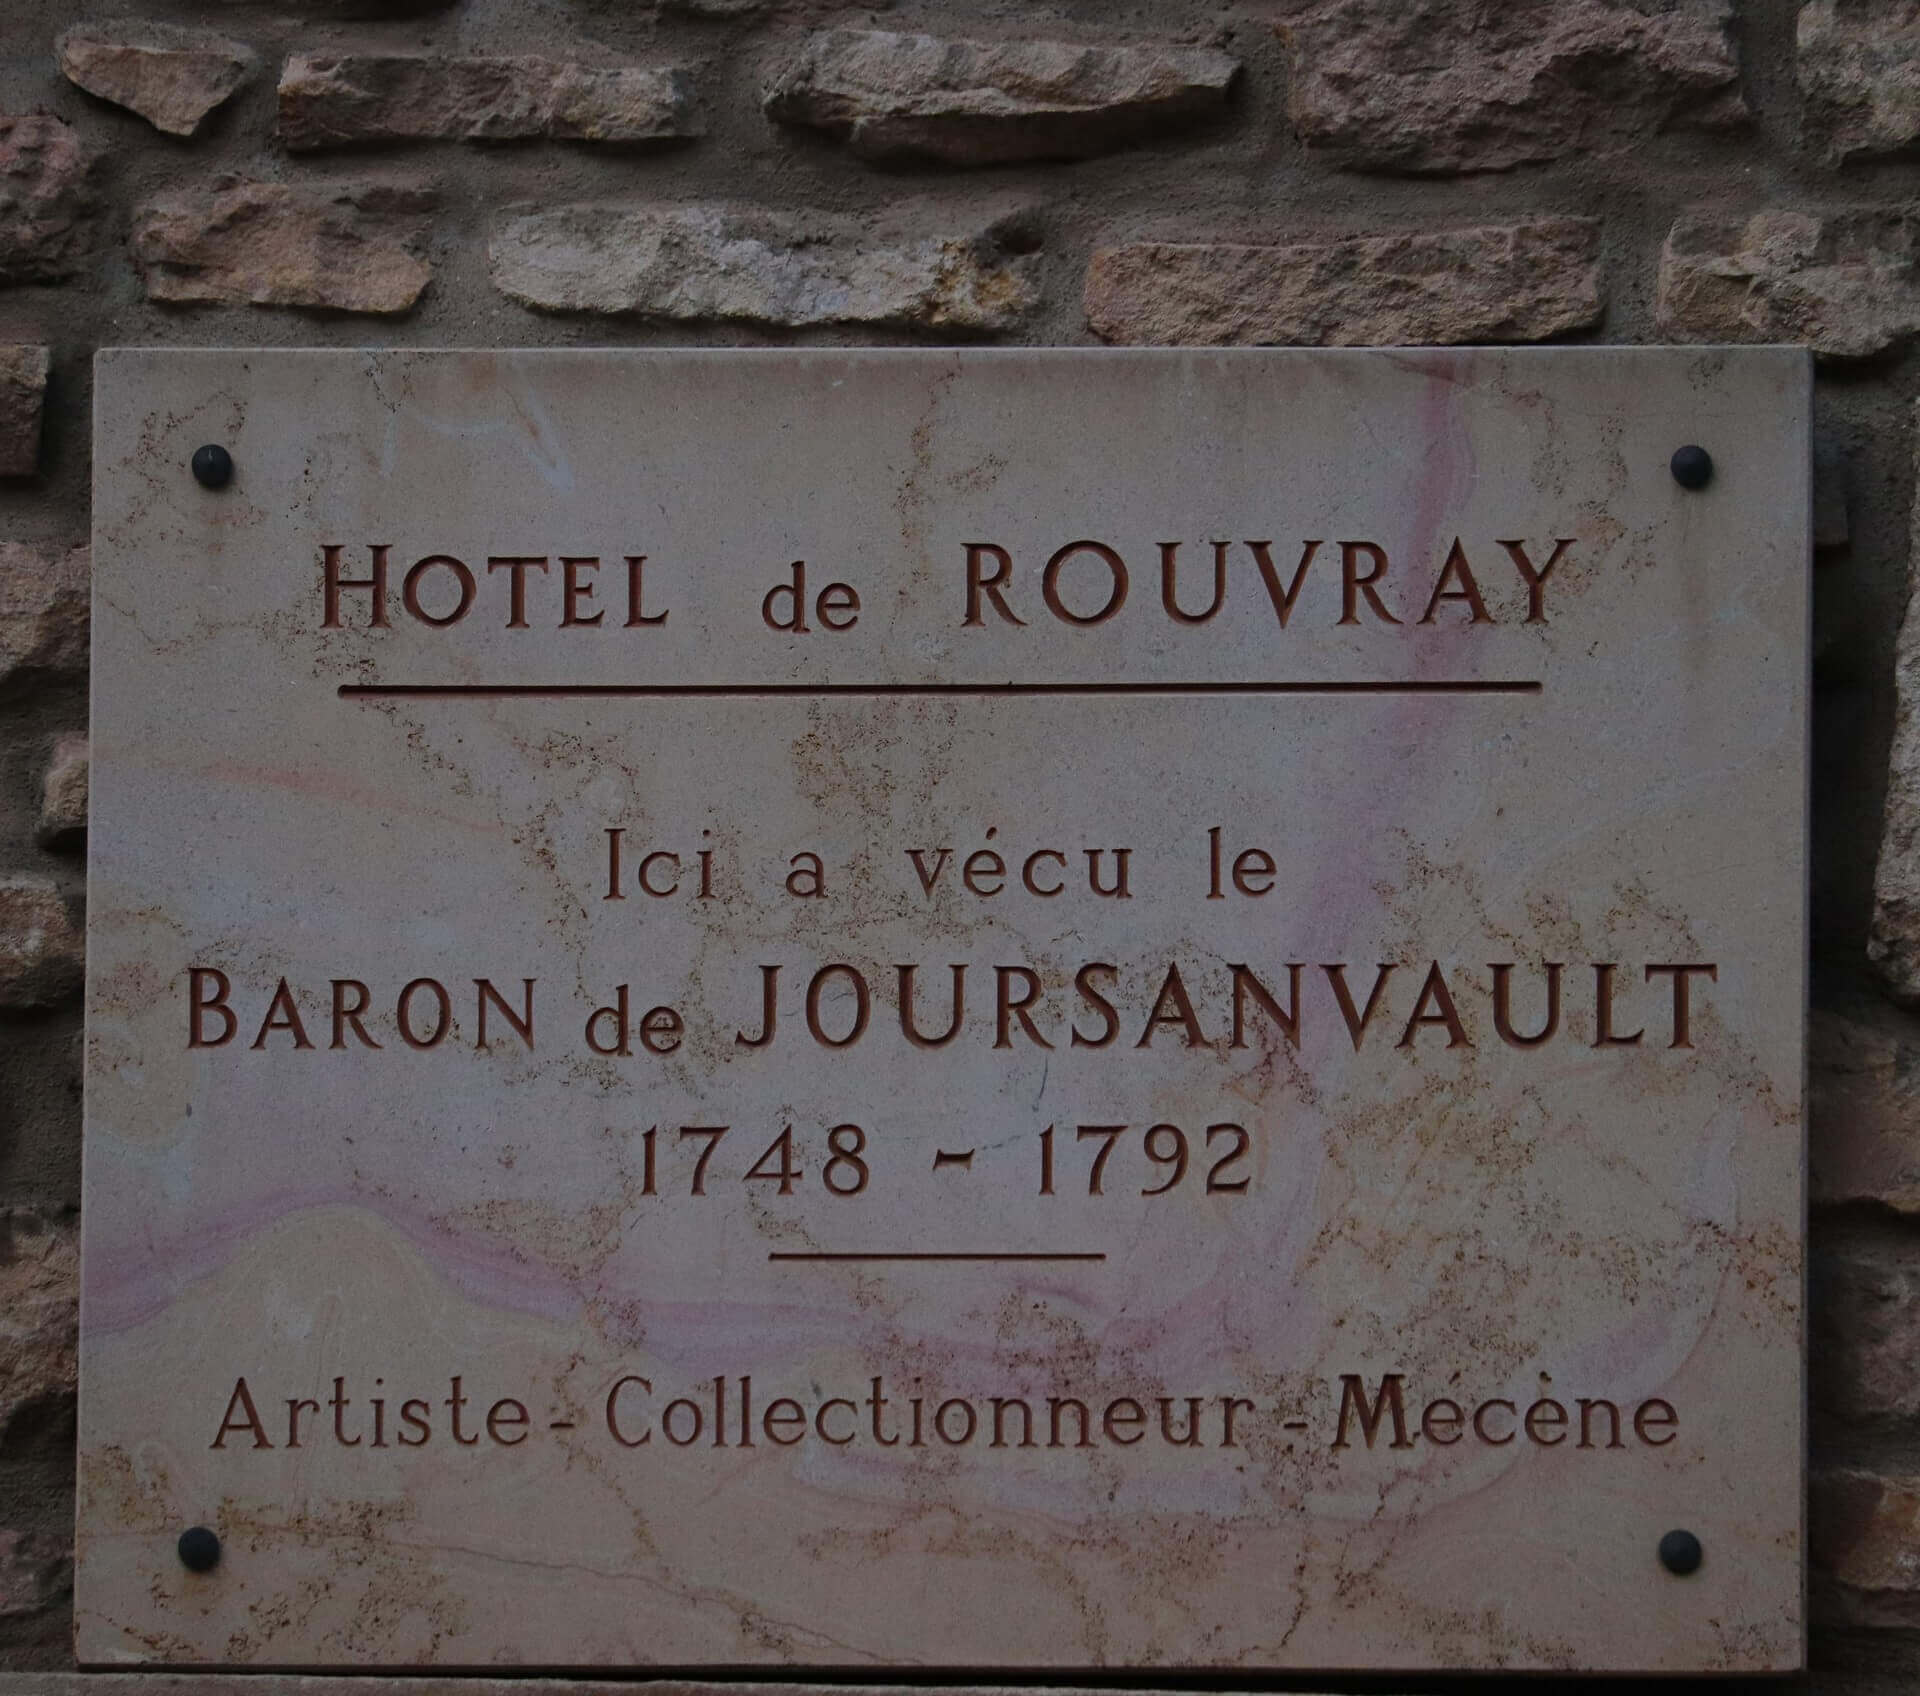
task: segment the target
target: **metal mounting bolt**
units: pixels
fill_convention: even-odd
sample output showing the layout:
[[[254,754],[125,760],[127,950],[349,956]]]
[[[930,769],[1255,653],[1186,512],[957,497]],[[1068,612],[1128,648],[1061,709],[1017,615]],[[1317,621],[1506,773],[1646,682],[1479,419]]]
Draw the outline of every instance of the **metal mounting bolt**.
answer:
[[[177,1553],[182,1564],[192,1572],[203,1573],[212,1570],[219,1562],[222,1550],[221,1541],[213,1530],[204,1526],[194,1526],[182,1532],[177,1542]]]
[[[1684,489],[1697,490],[1705,487],[1713,476],[1714,468],[1712,458],[1702,446],[1686,445],[1677,449],[1671,457],[1670,466],[1673,477]]]
[[[225,447],[215,444],[200,446],[192,455],[191,468],[194,477],[204,488],[213,489],[224,487],[230,480],[234,469],[231,455]]]
[[[1698,1570],[1703,1561],[1703,1550],[1699,1539],[1689,1531],[1677,1529],[1668,1532],[1661,1539],[1658,1546],[1658,1555],[1662,1565],[1675,1576],[1687,1576]]]

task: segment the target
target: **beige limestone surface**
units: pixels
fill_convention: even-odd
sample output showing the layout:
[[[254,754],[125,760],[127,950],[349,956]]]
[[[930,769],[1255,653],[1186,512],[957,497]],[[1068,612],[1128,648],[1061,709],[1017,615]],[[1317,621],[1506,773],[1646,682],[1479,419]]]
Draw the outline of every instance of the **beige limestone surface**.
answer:
[[[108,352],[98,367],[77,1634],[82,1661],[266,1666],[1779,1669],[1801,1659],[1801,1217],[1808,360],[1784,349],[1414,352]],[[186,469],[202,442],[232,450],[233,483],[209,492]],[[220,1534],[219,1566],[187,1572],[175,1540],[196,1523]],[[1654,1552],[1670,1529],[1698,1535],[1700,1571],[1676,1578]],[[1681,489],[1667,460],[1689,441],[1713,452],[1712,483]]]

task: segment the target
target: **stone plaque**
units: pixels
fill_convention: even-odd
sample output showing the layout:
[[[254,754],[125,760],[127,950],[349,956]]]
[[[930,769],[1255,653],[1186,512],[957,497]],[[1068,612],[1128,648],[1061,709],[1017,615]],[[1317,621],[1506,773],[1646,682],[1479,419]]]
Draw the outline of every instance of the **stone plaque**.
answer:
[[[270,1665],[1782,1669],[1801,1659],[1801,1130],[1809,365],[1795,351],[1597,350],[1508,352],[110,352],[99,362],[78,1612],[83,1660]],[[204,443],[231,450],[232,481],[206,488],[188,468]],[[1683,487],[1668,461],[1686,443],[1711,453],[1707,485]],[[197,1525],[219,1538],[212,1570],[190,1570],[177,1539]]]

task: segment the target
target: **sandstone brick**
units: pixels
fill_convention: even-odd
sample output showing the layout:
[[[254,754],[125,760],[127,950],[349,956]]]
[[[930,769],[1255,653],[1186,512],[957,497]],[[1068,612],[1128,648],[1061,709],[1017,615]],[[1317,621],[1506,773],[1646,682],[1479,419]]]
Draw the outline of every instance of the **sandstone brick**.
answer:
[[[31,477],[38,470],[45,394],[49,371],[49,349],[34,345],[0,345],[0,477]]]
[[[1814,1574],[1813,1591],[1815,1619],[1847,1624],[1905,1627],[1920,1625],[1920,1478],[1878,1475],[1864,1471],[1836,1469],[1816,1473],[1809,1479],[1809,1552]]]
[[[1426,173],[1481,171],[1626,147],[1674,125],[1724,126],[1746,120],[1728,28],[1729,0],[1681,0],[1661,7],[1639,0],[1387,0],[1285,0],[1279,29],[1290,54],[1289,116],[1307,146],[1349,169]]]
[[[979,42],[879,31],[833,30],[811,36],[766,95],[766,111],[779,122],[818,128],[846,142],[855,153],[874,159],[921,158],[957,165],[988,165],[1027,159],[1079,158],[1099,154],[1221,109],[1239,66],[1231,56],[1208,49],[1167,45],[1106,47],[1047,40]]]
[[[1657,322],[1664,335],[1687,340],[1806,343],[1824,358],[1856,358],[1881,353],[1920,330],[1920,206],[1843,209],[1822,213],[1773,209],[1747,217],[1685,216],[1674,222],[1663,248],[1656,297]]]
[[[1836,158],[1903,152],[1920,139],[1920,11],[1911,0],[1810,0],[1799,9],[1795,66],[1811,123]]]
[[[1810,1357],[1817,1365],[1809,1381],[1813,1402],[1825,1411],[1865,1426],[1885,1425],[1920,1415],[1920,1244],[1899,1233],[1860,1230],[1842,1242],[1827,1244],[1815,1258],[1812,1289]]]
[[[37,114],[20,116],[0,115],[0,285],[59,281],[74,273],[88,254],[96,199],[93,178],[96,156],[72,127],[57,117]]]
[[[419,250],[425,235],[423,214],[433,203],[431,192],[417,185],[349,183],[328,187],[227,179],[212,187],[157,197],[138,210],[131,244],[150,299],[163,302],[274,305],[376,314],[404,313],[418,301],[432,274]]]
[[[210,31],[150,24],[125,26],[80,25],[63,32],[55,46],[62,74],[86,92],[135,112],[163,132],[188,138],[245,83],[257,67],[257,57],[245,44]]]
[[[513,219],[496,232],[489,249],[494,282],[507,296],[542,310],[625,314],[670,321],[737,321],[794,327],[827,324],[896,325],[955,333],[982,333],[1013,327],[1038,301],[1033,259],[1007,250],[993,234],[980,237],[930,236],[888,241],[865,225],[711,206],[640,210],[571,205]]]
[[[0,1529],[0,1618],[17,1618],[40,1613],[68,1594],[72,1586],[72,1550],[68,1540],[45,1533]]]
[[[42,845],[54,849],[71,848],[84,840],[88,819],[90,760],[89,742],[85,733],[66,733],[57,738],[43,779],[41,808],[36,835]]]
[[[84,942],[57,887],[49,880],[29,873],[0,877],[0,1008],[16,1010],[56,1005],[78,993],[84,972]]]
[[[48,674],[83,675],[87,667],[89,627],[89,553],[85,546],[68,550],[40,548],[18,543],[0,543],[0,693],[10,693]]]
[[[74,1225],[16,1208],[0,1214],[0,1446],[22,1412],[72,1405],[77,1383],[79,1237]]]
[[[1596,323],[1602,311],[1598,272],[1600,227],[1594,219],[1560,218],[1505,225],[1371,237],[1280,247],[1222,244],[1139,243],[1095,251],[1084,292],[1088,323],[1107,342],[1169,345],[1380,345],[1537,340]]]
[[[1844,1010],[1815,1009],[1808,1024],[1809,1175],[1811,1196],[1816,1203],[1870,1202],[1909,1214],[1920,1214],[1920,1019],[1895,1008],[1862,1002]]]
[[[288,59],[278,87],[281,138],[290,149],[309,150],[363,143],[433,139],[496,140],[539,138],[630,144],[689,138],[700,134],[690,75],[678,68],[606,67],[534,58],[450,58],[423,55],[305,54]]]

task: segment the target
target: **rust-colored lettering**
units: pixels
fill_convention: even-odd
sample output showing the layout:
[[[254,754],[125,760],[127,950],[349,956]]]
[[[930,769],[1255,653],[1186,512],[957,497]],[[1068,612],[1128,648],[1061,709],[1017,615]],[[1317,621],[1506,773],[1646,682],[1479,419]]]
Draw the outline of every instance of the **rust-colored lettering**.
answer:
[[[632,628],[663,625],[671,613],[664,611],[651,615],[644,613],[644,568],[648,556],[624,556],[628,571],[628,615],[625,621],[625,628]]]
[[[494,1006],[528,1050],[535,1048],[533,1032],[535,978],[523,978],[523,1010],[517,1014],[489,978],[474,979],[477,993],[477,1049],[488,1049],[487,1023],[489,1004]]]
[[[1161,559],[1161,591],[1163,606],[1170,617],[1178,623],[1189,625],[1204,624],[1216,616],[1224,602],[1227,582],[1227,543],[1216,541],[1213,545],[1214,564],[1212,600],[1205,610],[1197,613],[1187,613],[1179,606],[1177,590],[1177,558],[1180,542],[1163,542],[1159,544]]]
[[[1634,1434],[1644,1443],[1657,1447],[1666,1446],[1676,1439],[1677,1413],[1668,1401],[1655,1397],[1642,1402],[1636,1410],[1633,1419]],[[1653,1435],[1654,1430],[1662,1431],[1664,1435]]]
[[[950,1446],[963,1446],[971,1442],[977,1428],[977,1414],[971,1403],[961,1398],[949,1398],[936,1408],[933,1422],[935,1433]],[[964,1415],[964,1423],[960,1428],[960,1434],[956,1435],[947,1428],[948,1411],[956,1409]]]
[[[509,571],[509,614],[506,629],[527,628],[525,575],[529,569],[538,568],[544,573],[551,567],[547,556],[490,556],[487,561],[488,576],[503,569]]]
[[[1297,1046],[1299,1041],[1298,1017],[1302,963],[1288,962],[1289,979],[1288,1004],[1283,1008],[1266,984],[1245,963],[1229,963],[1233,990],[1233,1016],[1231,1049],[1249,1046],[1245,1036],[1247,999],[1250,994],[1259,1010],[1275,1023],[1289,1043]]]
[[[1309,568],[1322,544],[1322,539],[1304,541],[1301,556],[1290,584],[1283,589],[1270,553],[1270,541],[1249,541],[1244,543],[1253,555],[1276,613],[1280,628],[1285,629]]]
[[[1534,624],[1547,622],[1544,607],[1544,592],[1547,579],[1576,538],[1556,538],[1553,551],[1545,565],[1536,571],[1527,554],[1522,540],[1498,540],[1497,544],[1509,554],[1526,587],[1529,600],[1528,614],[1524,622]]]
[[[1388,557],[1383,549],[1374,543],[1362,541],[1341,542],[1343,582],[1343,608],[1340,625],[1359,624],[1358,605],[1362,596],[1377,617],[1387,624],[1399,624],[1400,620],[1386,609],[1374,585],[1389,569]],[[1363,572],[1358,568],[1363,555],[1370,563],[1370,569]]]
[[[1032,1408],[1024,1399],[997,1397],[991,1398],[992,1418],[992,1435],[988,1447],[1003,1448],[1009,1446],[1005,1439],[1005,1417],[1009,1409],[1017,1409],[1021,1417],[1021,1435],[1016,1447],[1034,1448]]]
[[[833,632],[841,632],[851,628],[857,623],[861,604],[858,594],[851,586],[841,582],[834,582],[825,587],[816,598],[815,613],[822,627]],[[843,618],[836,618],[835,614],[845,614]]]
[[[1523,1428],[1530,1441],[1540,1446],[1556,1446],[1565,1440],[1565,1427],[1568,1421],[1565,1407],[1555,1399],[1543,1396],[1529,1406],[1523,1418]],[[1549,1431],[1555,1434],[1549,1435],[1542,1434]]]
[[[1612,1450],[1625,1447],[1621,1434],[1621,1419],[1619,1407],[1610,1400],[1582,1397],[1577,1400],[1579,1415],[1579,1436],[1576,1446],[1583,1449],[1594,1446],[1590,1439],[1591,1421],[1595,1410],[1604,1410],[1609,1426],[1608,1440],[1603,1446]]]
[[[340,597],[343,590],[368,590],[372,598],[369,628],[385,628],[390,625],[386,605],[388,557],[391,549],[389,544],[368,544],[372,575],[364,579],[348,579],[341,576],[341,545],[323,545],[324,603],[323,628],[341,628]]]
[[[1094,962],[1083,965],[1075,974],[1075,989],[1080,998],[1099,1015],[1103,1023],[1102,1033],[1097,1037],[1086,1036],[1076,1023],[1071,1030],[1070,1047],[1106,1048],[1116,1039],[1120,1026],[1117,1010],[1093,982],[1093,974],[1103,974],[1110,979],[1117,976],[1117,969],[1112,963]]]
[[[964,545],[966,558],[966,609],[962,627],[981,627],[985,624],[983,602],[989,603],[1004,622],[1023,627],[1025,622],[1010,610],[1004,597],[1011,580],[1012,560],[1006,549],[992,544],[970,543]],[[995,564],[991,574],[982,574],[982,564],[990,560]]]
[[[657,1056],[674,1053],[681,1044],[684,1028],[682,1018],[673,1007],[657,1004],[642,1015],[639,1027],[641,1045],[649,1053]]]
[[[898,1004],[902,1033],[912,1046],[930,1049],[944,1047],[959,1035],[964,1017],[964,984],[967,967],[963,964],[950,964],[952,1013],[946,1029],[941,1035],[930,1037],[919,1029],[915,1012],[915,979],[917,967],[911,964],[896,965],[898,984]]]
[[[1363,1012],[1357,1010],[1345,979],[1344,963],[1323,964],[1321,969],[1327,975],[1348,1030],[1355,1052],[1359,1051],[1366,1030],[1373,1018],[1387,982],[1396,967],[1391,963],[1382,963],[1377,968],[1376,979]]]
[[[762,1417],[762,1431],[767,1440],[779,1446],[792,1446],[802,1440],[807,1422],[804,1412],[798,1403],[791,1398],[779,1397],[769,1403]],[[791,1431],[793,1435],[783,1435],[782,1430]]]
[[[295,1050],[311,1049],[315,1045],[308,1039],[291,989],[286,979],[281,977],[251,1048],[256,1051],[265,1048],[268,1035],[277,1031],[285,1031],[293,1036]]]
[[[453,555],[436,554],[423,558],[410,569],[403,581],[402,598],[406,611],[417,620],[435,628],[444,628],[460,621],[468,615],[477,591],[476,581],[468,567]],[[450,571],[458,588],[458,597],[452,611],[442,615],[434,615],[425,610],[420,598],[422,582],[427,573],[437,568]]]
[[[1475,1409],[1472,1422],[1475,1435],[1482,1441],[1492,1446],[1503,1446],[1515,1441],[1515,1432],[1509,1429],[1504,1436],[1496,1436],[1486,1426],[1486,1416],[1492,1408],[1504,1408],[1509,1415],[1517,1414],[1517,1409],[1513,1402],[1504,1398],[1495,1398],[1481,1404]]]
[[[1464,1413],[1457,1401],[1443,1397],[1429,1402],[1423,1410],[1421,1421],[1421,1434],[1427,1441],[1438,1446],[1449,1446],[1460,1441],[1463,1435]]]
[[[1097,541],[1081,540],[1066,544],[1052,555],[1042,571],[1042,597],[1049,610],[1059,620],[1078,627],[1097,625],[1115,616],[1124,604],[1128,590],[1128,574],[1123,560],[1115,550]],[[1096,611],[1085,614],[1076,613],[1067,607],[1059,592],[1059,575],[1067,562],[1081,554],[1091,555],[1103,564],[1110,576],[1107,597]]]
[[[362,1017],[369,1009],[371,996],[368,987],[363,981],[354,979],[332,979],[331,984],[332,997],[330,1049],[337,1050],[346,1048],[345,1031],[349,1027],[363,1047],[379,1050],[384,1046],[370,1036],[362,1022]],[[348,991],[353,992],[353,999],[350,1004],[345,998]]]
[[[237,1029],[237,1018],[227,1003],[232,986],[226,973],[216,968],[194,967],[189,970],[189,997],[190,1003],[189,1048],[221,1047],[233,1039]],[[217,1038],[206,1035],[205,1018],[208,1014],[217,1015],[222,1022],[221,1033]]]
[[[1560,1018],[1560,992],[1562,963],[1546,962],[1545,968],[1547,983],[1547,1008],[1541,1028],[1531,1035],[1522,1035],[1514,1029],[1511,1019],[1511,975],[1515,965],[1508,963],[1491,963],[1493,978],[1493,1013],[1496,1032],[1510,1046],[1527,1048],[1546,1043],[1557,1031]]]
[[[1692,1047],[1690,1024],[1691,1013],[1689,993],[1690,974],[1698,973],[1717,983],[1717,965],[1710,963],[1655,963],[1645,966],[1645,978],[1650,984],[1657,974],[1671,974],[1673,981],[1673,1035],[1669,1047],[1677,1049]]]
[[[504,1446],[516,1446],[526,1440],[529,1415],[524,1403],[508,1396],[497,1401],[489,1408],[485,1422],[487,1434],[495,1443]],[[517,1430],[520,1435],[514,1436],[502,1435],[503,1431]]]
[[[809,1032],[820,1045],[836,1049],[850,1046],[858,1041],[867,1028],[870,1012],[869,990],[863,975],[849,963],[833,963],[818,969],[810,980],[805,999],[805,1016]],[[837,975],[844,976],[852,990],[854,998],[854,1014],[850,1029],[842,1036],[834,1039],[825,1033],[819,1017],[821,999],[831,979]]]
[[[646,1428],[638,1436],[628,1437],[622,1429],[618,1416],[618,1405],[622,1390],[630,1384],[637,1385],[649,1398],[653,1392],[652,1383],[641,1377],[629,1374],[618,1379],[609,1390],[605,1405],[605,1422],[609,1433],[617,1444],[625,1448],[644,1446],[651,1441],[651,1427]]]
[[[1038,1046],[1050,1049],[1053,1045],[1039,1032],[1027,1010],[1041,995],[1041,983],[1037,974],[1025,966],[996,966],[996,1033],[995,1048],[1011,1048],[1010,1021],[1016,1017],[1030,1040]],[[1016,999],[1009,991],[1017,979],[1025,992]]]
[[[1439,963],[1435,960],[1432,964],[1397,1047],[1412,1049],[1417,1029],[1423,1025],[1440,1024],[1446,1028],[1448,1035],[1447,1047],[1452,1048],[1470,1044]],[[1424,1011],[1431,1001],[1436,1011]]]
[[[273,1448],[256,1408],[245,1378],[237,1379],[218,1430],[209,1447],[216,1450],[224,1449],[226,1436],[243,1432],[251,1434],[255,1450]]]
[[[1204,1047],[1205,1038],[1177,966],[1170,965],[1135,1048],[1150,1048],[1154,1031],[1164,1025],[1177,1025],[1186,1032],[1186,1047]]]
[[[761,1013],[762,1031],[757,1037],[749,1038],[743,1030],[737,1031],[735,1039],[736,1047],[763,1048],[772,1041],[776,1030],[777,1008],[777,982],[780,969],[779,964],[763,964],[760,968],[762,979],[762,1004]]]
[[[1407,1434],[1402,1387],[1404,1375],[1397,1373],[1384,1374],[1370,1406],[1366,1397],[1363,1379],[1357,1374],[1342,1374],[1342,1394],[1333,1449],[1343,1449],[1351,1446],[1348,1432],[1350,1415],[1358,1418],[1361,1435],[1367,1448],[1372,1449],[1383,1419],[1392,1418],[1393,1435],[1388,1447],[1399,1449],[1413,1447],[1412,1439]]]
[[[1437,609],[1443,601],[1460,601],[1468,607],[1470,624],[1495,622],[1486,609],[1460,540],[1456,537],[1449,552],[1426,608],[1419,622],[1424,625],[1436,622]]]
[[[1078,1437],[1072,1446],[1085,1448],[1094,1446],[1090,1432],[1090,1412],[1085,1402],[1073,1397],[1050,1397],[1048,1398],[1049,1420],[1049,1448],[1058,1448],[1064,1446],[1061,1433],[1064,1414],[1070,1411],[1077,1417]]]
[[[582,609],[596,597],[596,585],[591,581],[583,581],[581,574],[585,571],[597,573],[602,563],[597,556],[562,556],[563,580],[562,614],[560,624],[562,628],[598,626],[604,618],[604,609],[596,609],[590,615]]]
[[[445,988],[436,980],[424,977],[413,980],[403,987],[397,1006],[397,1026],[402,1039],[412,1048],[422,1050],[436,1047],[447,1036],[452,1020],[451,1000]],[[415,995],[424,990],[430,992],[437,1004],[438,1017],[430,1035],[422,1038],[413,1029],[412,1005]]]
[[[1628,1035],[1615,1035],[1613,1028],[1613,1007],[1615,963],[1596,963],[1596,1036],[1593,1046],[1597,1048],[1638,1045],[1643,1040],[1644,1030],[1638,1030]]]
[[[1119,1446],[1131,1446],[1143,1440],[1146,1415],[1139,1402],[1131,1397],[1120,1397],[1108,1403],[1103,1411],[1102,1424],[1103,1433],[1109,1442]]]

